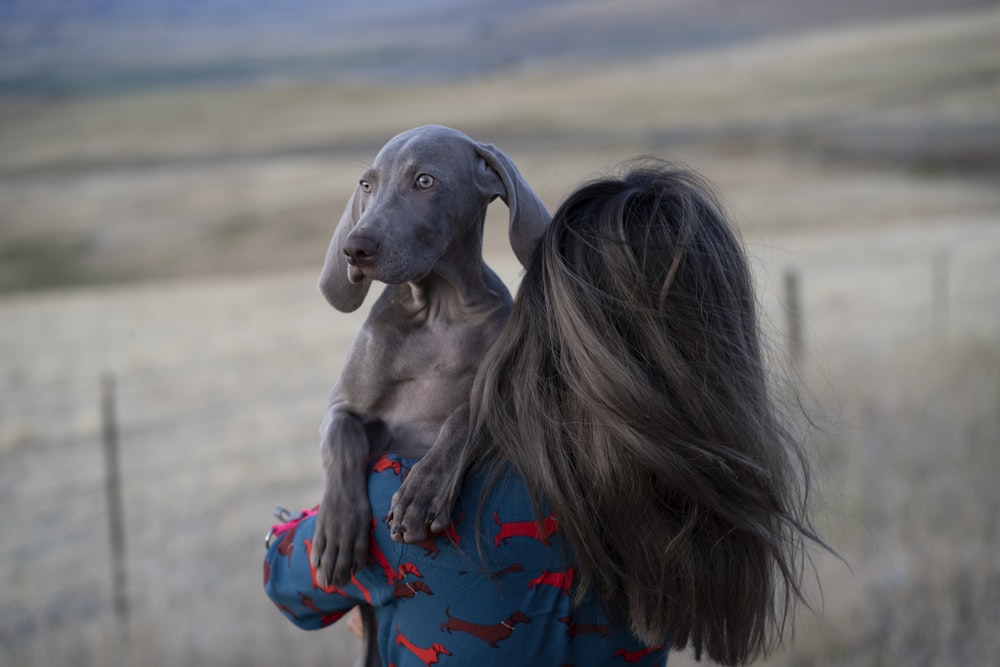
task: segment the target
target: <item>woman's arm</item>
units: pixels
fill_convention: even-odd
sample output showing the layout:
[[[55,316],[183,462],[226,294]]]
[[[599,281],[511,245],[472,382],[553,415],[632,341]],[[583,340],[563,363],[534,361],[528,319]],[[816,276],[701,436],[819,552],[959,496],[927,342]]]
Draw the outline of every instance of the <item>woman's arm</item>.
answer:
[[[311,509],[284,523],[272,527],[267,539],[267,551],[264,563],[264,584],[265,592],[278,608],[297,626],[304,629],[318,629],[336,622],[358,603],[365,602],[363,586],[356,578],[342,588],[331,586],[321,586],[317,583],[315,570],[312,566],[310,557],[316,510]]]
[[[399,574],[392,569],[392,563],[400,560],[397,550],[403,547],[389,539],[382,525],[383,540],[376,540],[376,523],[372,518],[369,552],[371,566],[357,569],[348,583],[340,587],[319,584],[311,559],[312,541],[315,528],[317,508],[313,508],[272,527],[266,539],[267,551],[264,563],[264,585],[266,594],[293,623],[302,629],[318,629],[336,622],[352,608],[361,603],[378,606],[393,599],[393,585]],[[382,517],[387,514],[391,498],[415,462],[410,459],[384,455],[371,465],[367,478],[369,500],[376,516]]]

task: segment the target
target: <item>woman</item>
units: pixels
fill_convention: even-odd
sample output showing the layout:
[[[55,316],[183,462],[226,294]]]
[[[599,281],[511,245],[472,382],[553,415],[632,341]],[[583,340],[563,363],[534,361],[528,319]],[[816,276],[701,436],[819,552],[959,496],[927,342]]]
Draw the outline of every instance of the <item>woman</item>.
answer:
[[[465,478],[453,516],[455,549],[435,541],[422,562],[418,547],[393,543],[384,525],[374,527],[373,550],[387,565],[356,574],[356,584],[310,605],[337,615],[359,601],[376,607],[383,662],[401,666],[419,655],[425,662],[500,664],[530,656],[533,664],[664,663],[667,644],[728,664],[746,663],[778,644],[800,590],[806,540],[818,540],[806,516],[808,468],[802,447],[789,433],[772,400],[759,334],[752,280],[744,250],[708,186],[692,173],[664,163],[643,163],[619,177],[602,178],[577,189],[557,211],[524,276],[506,329],[481,365],[472,396],[471,434],[454,482]],[[271,596],[285,606],[309,596],[273,584],[306,566],[270,558]],[[382,516],[398,483],[375,471],[369,481],[374,516]],[[433,597],[412,588],[430,572],[434,574]],[[486,642],[487,625],[505,638]],[[458,636],[469,640],[459,656]]]

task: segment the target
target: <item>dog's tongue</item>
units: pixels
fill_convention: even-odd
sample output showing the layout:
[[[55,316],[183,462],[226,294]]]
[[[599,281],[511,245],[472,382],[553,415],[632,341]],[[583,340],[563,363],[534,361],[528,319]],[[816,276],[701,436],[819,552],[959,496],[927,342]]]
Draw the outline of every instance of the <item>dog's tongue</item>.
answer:
[[[363,272],[360,268],[355,265],[349,264],[348,267],[348,278],[351,283],[356,284],[362,282],[365,276]]]

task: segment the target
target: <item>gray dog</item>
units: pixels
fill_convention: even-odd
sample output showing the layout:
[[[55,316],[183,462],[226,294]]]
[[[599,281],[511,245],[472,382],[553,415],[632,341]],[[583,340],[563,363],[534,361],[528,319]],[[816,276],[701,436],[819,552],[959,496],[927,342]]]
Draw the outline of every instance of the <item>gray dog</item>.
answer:
[[[366,464],[386,451],[422,459],[393,500],[391,518],[394,537],[412,543],[447,527],[453,491],[422,483],[418,471],[448,471],[466,438],[470,387],[480,359],[494,341],[512,306],[511,293],[482,259],[483,227],[488,204],[498,196],[509,206],[509,238],[517,259],[525,266],[551,217],[509,158],[493,146],[476,142],[458,131],[440,126],[426,126],[406,131],[390,140],[362,176],[331,239],[319,283],[320,290],[332,306],[347,313],[360,307],[373,280],[387,284],[354,341],[340,377],[332,391],[322,429],[321,451],[327,481],[316,523],[312,555],[320,584],[344,585],[354,569],[365,566],[372,515],[366,489]]]

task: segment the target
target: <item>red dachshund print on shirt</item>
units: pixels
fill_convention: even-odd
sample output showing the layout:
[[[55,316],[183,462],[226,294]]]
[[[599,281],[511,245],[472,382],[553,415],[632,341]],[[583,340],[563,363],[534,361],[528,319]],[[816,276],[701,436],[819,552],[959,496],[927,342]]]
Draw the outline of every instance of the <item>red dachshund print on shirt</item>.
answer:
[[[452,655],[441,643],[434,643],[430,646],[426,648],[419,647],[414,644],[401,633],[397,629],[396,644],[404,647],[414,654],[416,657],[428,667],[437,663],[439,660],[440,655]]]
[[[537,521],[517,521],[504,523],[500,520],[498,512],[494,512],[494,520],[500,527],[500,531],[495,537],[495,546],[499,547],[501,543],[506,544],[509,539],[515,537],[525,537],[539,540],[542,544],[548,546],[550,537],[559,530],[555,516],[551,514],[543,520],[541,527]]]
[[[551,572],[543,569],[542,574],[529,582],[528,587],[530,589],[540,585],[549,585],[561,589],[564,595],[568,595],[573,583],[575,572],[575,567],[571,567],[566,570]]]
[[[455,546],[460,546],[461,539],[457,532],[457,526],[462,522],[462,514],[460,514],[457,520],[450,524],[445,530],[440,533],[432,534],[426,539],[414,543],[415,546],[419,546],[425,550],[424,556],[435,560],[440,554],[440,549],[437,542],[440,538],[445,537]]]
[[[297,524],[292,526],[282,535],[281,540],[278,546],[278,553],[288,558],[288,562],[290,563],[293,555]]]
[[[394,569],[374,538],[374,532],[376,528],[376,524],[373,518],[371,524],[372,538],[370,542],[369,558],[374,561],[383,572],[388,584],[393,585],[407,574],[412,574],[418,577],[423,576],[416,564],[409,562],[400,563],[398,567]]]
[[[329,626],[337,621],[345,615],[347,611],[337,611],[333,612],[325,611],[319,608],[310,597],[300,592],[299,596],[304,607],[320,615],[320,622],[323,627]]]
[[[567,634],[571,639],[583,634],[595,634],[605,638],[609,638],[611,634],[609,627],[605,624],[586,624],[575,622],[572,617],[560,617],[558,620],[567,625]]]
[[[454,631],[465,632],[485,641],[493,648],[499,648],[497,642],[507,639],[513,634],[516,624],[532,622],[522,611],[516,611],[506,618],[498,623],[487,625],[478,624],[450,616],[450,606],[445,611],[449,621],[441,624],[440,631],[446,631],[450,634]]]
[[[398,582],[394,585],[393,592],[393,597],[399,599],[410,599],[415,597],[419,593],[424,593],[428,595],[433,595],[432,591],[425,581],[419,579],[412,582]]]
[[[374,464],[372,468],[373,472],[380,473],[390,470],[397,476],[401,475],[402,469],[402,462],[397,459],[392,459],[383,454]]]

